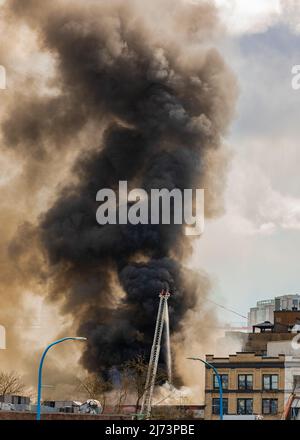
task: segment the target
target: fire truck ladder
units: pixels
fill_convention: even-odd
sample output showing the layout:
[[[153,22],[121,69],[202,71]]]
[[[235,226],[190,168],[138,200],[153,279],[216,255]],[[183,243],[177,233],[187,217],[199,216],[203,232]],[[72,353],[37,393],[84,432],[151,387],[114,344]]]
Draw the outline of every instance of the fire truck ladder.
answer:
[[[298,408],[298,404],[300,399],[300,392],[299,385],[295,384],[293,390],[288,399],[285,405],[281,420],[286,420],[293,419],[293,416],[292,411],[294,403],[296,403],[297,404],[295,408],[295,409]],[[295,419],[298,419],[297,415]]]
[[[287,420],[289,417],[291,408],[296,396],[295,395],[294,390],[290,395],[284,408],[283,414],[282,415],[281,420]]]
[[[164,324],[166,325],[166,334],[169,338],[169,334],[168,305],[168,301],[170,294],[168,290],[163,290],[159,295],[160,300],[159,305],[157,317],[155,330],[149,363],[146,380],[144,393],[142,401],[141,409],[140,414],[145,418],[149,420],[151,413],[152,400],[156,377],[161,345],[161,341]],[[172,371],[171,370],[170,363],[170,345],[168,340],[167,351],[167,364],[168,372]]]

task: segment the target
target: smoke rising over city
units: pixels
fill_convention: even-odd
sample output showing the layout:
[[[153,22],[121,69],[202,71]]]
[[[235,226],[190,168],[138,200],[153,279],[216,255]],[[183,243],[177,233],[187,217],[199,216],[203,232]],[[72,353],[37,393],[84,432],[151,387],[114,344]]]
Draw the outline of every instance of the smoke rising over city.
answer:
[[[25,27],[39,48],[51,61],[37,79],[27,76],[28,89],[17,85],[5,113],[1,114],[2,145],[22,167],[22,180],[17,184],[35,200],[34,215],[25,225],[19,220],[4,246],[2,258],[23,263],[22,280],[38,279],[39,290],[50,301],[59,303],[63,314],[72,316],[77,333],[89,339],[80,361],[89,372],[106,372],[139,354],[149,356],[160,289],[169,288],[172,294],[169,302],[171,335],[180,335],[187,313],[199,309],[199,301],[208,294],[207,279],[187,269],[186,264],[192,251],[193,240],[184,235],[184,225],[99,225],[96,221],[96,192],[103,187],[117,190],[120,180],[128,181],[129,188],[160,189],[205,188],[205,212],[208,219],[223,211],[222,195],[226,180],[227,154],[223,146],[223,139],[233,115],[236,96],[236,84],[232,73],[219,54],[209,43],[218,27],[216,10],[205,1],[197,5],[181,1],[154,1],[147,5],[137,1],[53,0],[11,0],[6,3],[4,12],[9,29]],[[38,205],[39,199],[33,195],[42,188],[47,192],[47,203]],[[52,76],[41,84],[41,77]],[[42,291],[47,283],[47,292]]]

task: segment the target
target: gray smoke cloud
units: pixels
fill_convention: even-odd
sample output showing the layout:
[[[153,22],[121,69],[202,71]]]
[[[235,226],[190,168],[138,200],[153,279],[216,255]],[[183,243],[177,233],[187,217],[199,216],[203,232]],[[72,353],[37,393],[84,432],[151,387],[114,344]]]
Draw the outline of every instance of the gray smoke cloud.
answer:
[[[52,57],[55,68],[55,92],[49,94],[33,88],[32,93],[17,91],[0,126],[5,146],[23,160],[23,166],[30,170],[32,162],[46,166],[54,157],[63,161],[74,148],[76,156],[56,191],[50,207],[43,209],[37,221],[29,228],[33,243],[44,257],[49,287],[49,299],[63,301],[62,312],[73,315],[79,335],[89,337],[81,362],[90,371],[106,372],[138,354],[148,355],[152,339],[160,289],[168,287],[172,293],[170,301],[171,334],[179,333],[187,312],[197,307],[199,296],[205,296],[207,282],[183,266],[193,247],[180,225],[113,225],[99,226],[96,222],[96,192],[103,187],[117,190],[119,180],[127,180],[130,187],[153,188],[206,188],[206,213],[208,217],[222,211],[222,191],[227,160],[222,141],[233,114],[236,95],[235,79],[217,51],[209,47],[209,40],[219,28],[215,8],[203,1],[197,5],[185,2],[153,1],[149,6],[136,1],[54,0],[12,0],[7,2],[6,13],[20,26],[24,22],[36,36],[40,48]],[[10,243],[9,249],[12,259],[28,251],[22,236]],[[26,180],[33,180],[32,173],[26,172]],[[37,175],[38,182],[43,182],[44,176]]]

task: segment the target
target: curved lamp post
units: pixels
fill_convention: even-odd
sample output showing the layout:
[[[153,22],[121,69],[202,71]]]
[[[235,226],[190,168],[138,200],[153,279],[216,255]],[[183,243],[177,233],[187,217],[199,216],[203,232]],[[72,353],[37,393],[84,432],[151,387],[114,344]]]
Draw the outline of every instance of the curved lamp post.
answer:
[[[42,370],[45,357],[48,351],[54,346],[65,341],[69,340],[82,341],[86,341],[87,339],[88,338],[80,337],[67,337],[60,339],[48,345],[46,349],[44,351],[40,361],[38,373],[38,390],[37,411],[37,418],[35,419],[40,420],[41,418],[41,399],[42,379]]]
[[[201,362],[207,366],[205,367],[211,368],[214,372],[216,375],[218,381],[219,389],[219,399],[220,403],[219,407],[220,415],[220,420],[223,420],[223,394],[222,381],[220,376],[216,368],[211,364],[205,361],[200,358],[197,358],[192,357],[186,359],[192,360],[196,360]]]

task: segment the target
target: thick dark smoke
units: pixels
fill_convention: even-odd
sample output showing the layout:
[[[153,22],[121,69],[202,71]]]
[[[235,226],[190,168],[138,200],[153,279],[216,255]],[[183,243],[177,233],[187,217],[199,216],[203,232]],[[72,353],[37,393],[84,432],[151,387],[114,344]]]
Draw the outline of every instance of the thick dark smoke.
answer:
[[[51,299],[64,299],[64,312],[72,314],[78,323],[78,334],[89,338],[82,362],[89,371],[107,371],[140,353],[148,355],[152,339],[160,289],[168,287],[172,293],[170,301],[170,321],[172,333],[178,332],[186,312],[196,306],[202,280],[182,267],[182,262],[192,247],[181,226],[121,225],[99,226],[96,222],[96,192],[102,188],[118,189],[119,180],[128,180],[130,188],[199,188],[205,185],[220,187],[207,177],[213,175],[217,182],[223,175],[223,171],[210,173],[207,158],[218,151],[232,114],[235,91],[232,75],[217,52],[204,47],[202,32],[207,28],[203,18],[215,22],[215,10],[206,4],[194,6],[178,1],[173,13],[179,35],[166,18],[166,30],[151,21],[151,12],[134,1],[92,1],[14,0],[9,3],[10,11],[23,20],[36,32],[44,49],[55,58],[57,72],[56,83],[60,96],[30,96],[23,109],[22,99],[14,118],[8,116],[2,127],[6,144],[17,149],[26,157],[34,156],[45,162],[50,154],[60,155],[71,138],[90,122],[99,127],[99,144],[82,148],[74,166],[71,182],[65,184],[50,209],[41,216],[37,232],[49,263]],[[164,15],[170,2],[153,2],[152,11],[161,9]],[[215,190],[207,189],[206,210],[210,212],[210,196]]]

